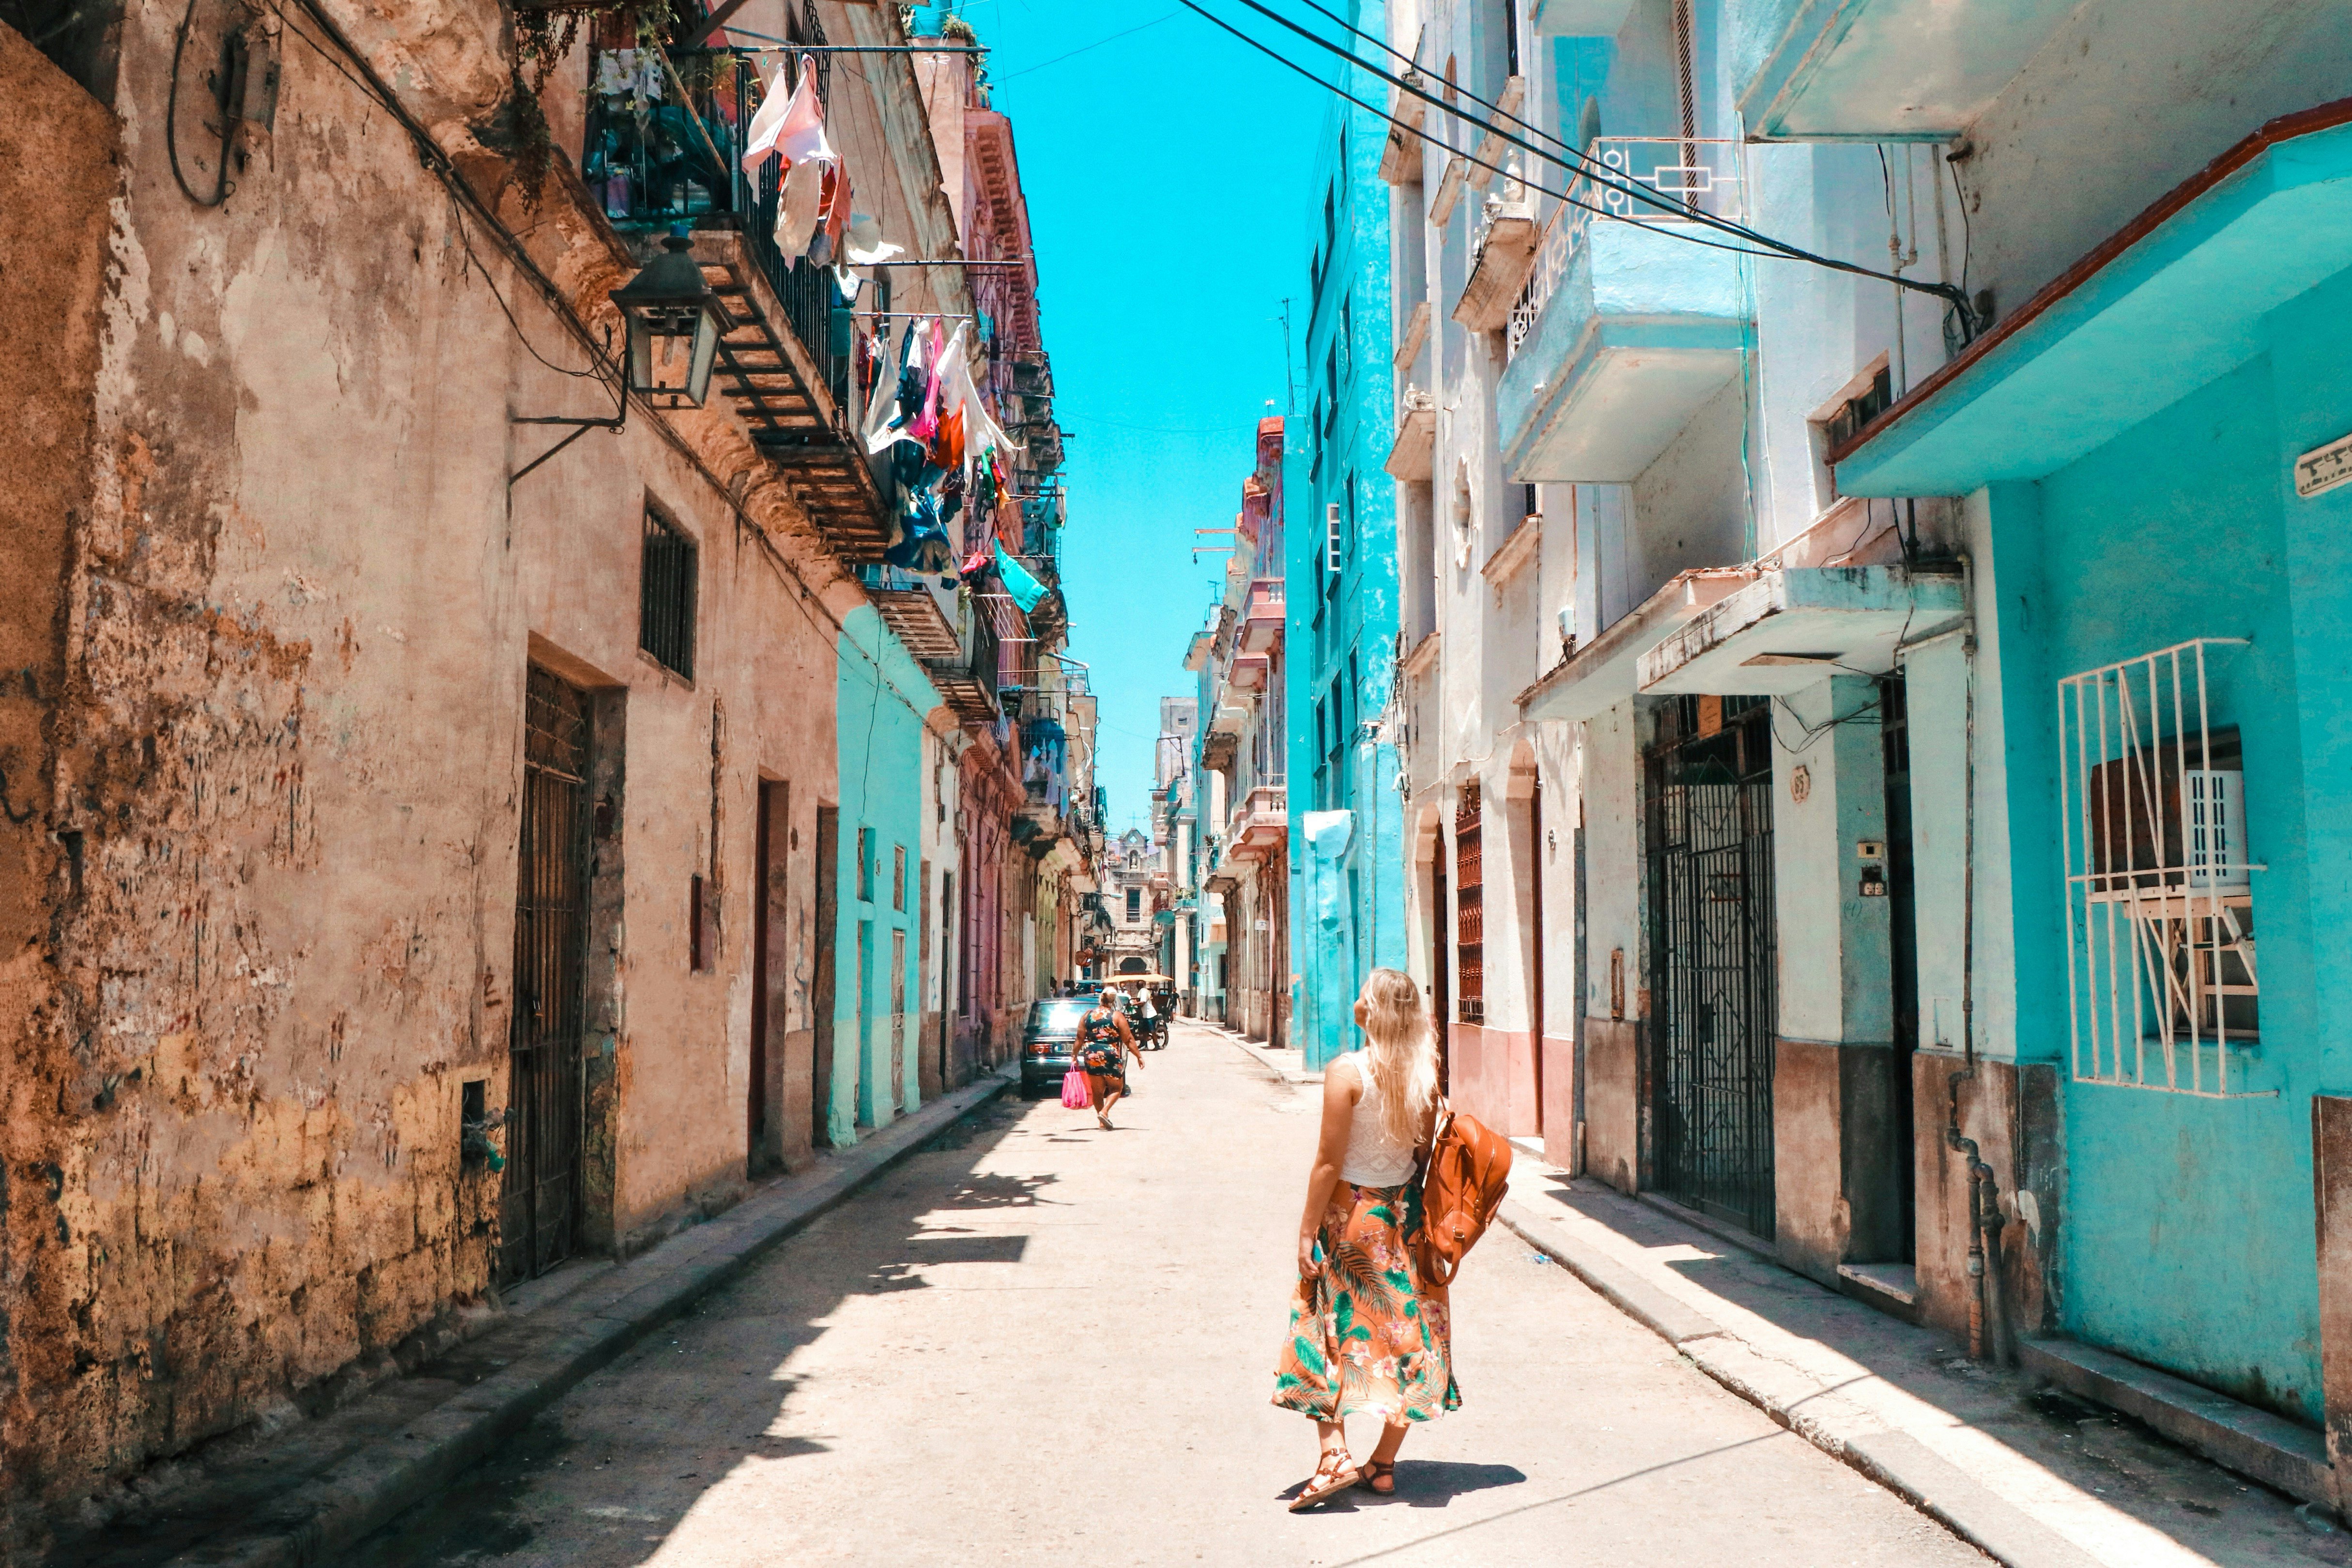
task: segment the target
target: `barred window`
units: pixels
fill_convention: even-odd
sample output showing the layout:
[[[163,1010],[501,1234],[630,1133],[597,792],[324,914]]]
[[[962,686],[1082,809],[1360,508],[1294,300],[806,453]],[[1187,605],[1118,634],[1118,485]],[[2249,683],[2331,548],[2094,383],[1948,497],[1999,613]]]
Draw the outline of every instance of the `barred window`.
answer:
[[[689,680],[693,678],[698,583],[698,557],[694,542],[649,505],[644,518],[640,599],[640,647],[668,669]]]
[[[1465,783],[1454,819],[1455,858],[1454,894],[1455,903],[1456,975],[1455,993],[1458,1020],[1479,1025],[1484,1019],[1483,973],[1483,853],[1482,801],[1477,781]]]

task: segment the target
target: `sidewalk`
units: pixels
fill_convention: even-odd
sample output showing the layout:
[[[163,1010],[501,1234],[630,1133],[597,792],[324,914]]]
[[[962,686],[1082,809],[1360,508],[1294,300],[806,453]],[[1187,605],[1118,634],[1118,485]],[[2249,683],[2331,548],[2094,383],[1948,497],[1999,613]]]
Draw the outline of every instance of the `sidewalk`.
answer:
[[[1819,1286],[1767,1258],[1592,1181],[1571,1179],[1521,1145],[1500,1219],[1504,1226],[1671,1343],[1702,1371],[1811,1443],[1886,1486],[2011,1568],[2169,1568],[2179,1564],[2352,1563],[2352,1539],[2326,1514],[2190,1454],[2132,1419],[2048,1386],[2030,1374],[1971,1362],[1949,1340]]]
[[[1228,1040],[1286,1083],[1297,1084],[1319,1084],[1322,1080],[1322,1072],[1305,1069],[1302,1051],[1295,1047],[1276,1047],[1251,1040],[1226,1026],[1187,1016],[1182,1021],[1192,1026]]]
[[[1500,1224],[1671,1344],[1702,1372],[1812,1444],[1889,1489],[2010,1568],[2182,1568],[2200,1564],[2352,1564],[2352,1536],[2326,1514],[2186,1451],[2130,1417],[2051,1387],[2032,1373],[1970,1362],[1951,1341],[1831,1290],[1715,1232],[1549,1164],[1529,1141],[1515,1140],[1515,1163]],[[1215,1025],[1204,1025],[1289,1084],[1318,1083],[1295,1051],[1272,1049]]]
[[[1016,1083],[1015,1078],[997,1072],[925,1106],[848,1149],[825,1153],[809,1171],[761,1183],[741,1204],[625,1263],[583,1259],[507,1294],[508,1309],[468,1343],[330,1414],[247,1436],[233,1435],[140,1479],[140,1505],[79,1541],[61,1542],[52,1561],[98,1568],[287,1568],[333,1562],[374,1530],[457,1479],[586,1376],[753,1266],[768,1250]]]

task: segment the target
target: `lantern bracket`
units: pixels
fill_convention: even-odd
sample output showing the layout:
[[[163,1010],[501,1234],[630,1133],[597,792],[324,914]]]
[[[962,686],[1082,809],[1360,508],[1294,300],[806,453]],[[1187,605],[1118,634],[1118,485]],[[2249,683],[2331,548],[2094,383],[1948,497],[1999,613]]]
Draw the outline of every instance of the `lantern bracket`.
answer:
[[[556,456],[567,447],[590,430],[601,428],[617,431],[624,426],[625,418],[625,415],[595,417],[551,416],[509,416],[509,423],[516,425],[556,425],[574,426],[571,433],[530,462],[510,475],[508,483],[509,489],[530,473]]]

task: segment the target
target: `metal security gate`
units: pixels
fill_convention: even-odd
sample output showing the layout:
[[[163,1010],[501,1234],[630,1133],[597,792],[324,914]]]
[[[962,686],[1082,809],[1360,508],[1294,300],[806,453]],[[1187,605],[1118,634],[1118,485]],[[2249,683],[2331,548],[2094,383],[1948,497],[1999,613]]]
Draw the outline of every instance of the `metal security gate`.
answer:
[[[1775,1229],[1772,1083],[1776,1009],[1771,826],[1770,710],[1765,698],[1684,696],[1661,708],[1644,770],[1654,1076],[1654,1164],[1661,1189],[1675,1199],[1769,1237]]]
[[[581,1058],[589,863],[587,775],[591,724],[588,694],[534,665],[527,674],[526,742],[514,963],[514,1009],[510,1036],[508,1153],[501,1200],[499,1279],[505,1284],[535,1277],[571,1255],[575,1232],[583,1097]]]

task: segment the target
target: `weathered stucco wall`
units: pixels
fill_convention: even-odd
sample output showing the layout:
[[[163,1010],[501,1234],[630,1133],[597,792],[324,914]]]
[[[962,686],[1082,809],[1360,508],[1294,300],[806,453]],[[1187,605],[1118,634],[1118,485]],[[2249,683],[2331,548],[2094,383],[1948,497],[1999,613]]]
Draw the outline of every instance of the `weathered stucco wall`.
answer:
[[[91,441],[110,208],[118,189],[116,126],[110,112],[9,28],[0,28],[0,90],[17,111],[18,154],[0,163],[0,190],[14,213],[42,213],[37,246],[7,245],[0,299],[0,382],[11,416],[0,421],[0,1038],[10,1042],[0,1138],[0,1271],[5,1271],[5,1319],[0,1319],[0,1446],[8,1498],[39,1483],[37,1430],[47,1423],[50,1392],[78,1379],[73,1315],[76,1276],[87,1268],[86,1245],[62,1201],[68,1173],[58,1157],[73,1052],[58,963],[54,905],[88,869],[78,840],[62,837],[55,786],[56,702],[66,683],[68,567],[89,509]]]
[[[856,588],[810,546],[803,518],[729,417],[714,410],[589,436],[509,489],[507,477],[560,436],[508,416],[610,412],[604,386],[571,376],[586,356],[419,158],[398,122],[310,48],[287,43],[274,133],[257,142],[225,205],[196,206],[173,183],[160,126],[175,19],[133,13],[117,77],[123,170],[108,113],[0,28],[0,74],[35,141],[11,167],[43,221],[5,241],[5,366],[25,416],[0,431],[0,545],[15,592],[0,610],[0,767],[7,771],[0,1015],[8,1023],[6,1507],[15,1539],[161,1456],[278,1409],[325,1405],[425,1348],[491,1281],[499,1179],[460,1160],[461,1086],[483,1081],[493,1114],[506,1101],[525,670],[536,659],[595,692],[593,789],[615,808],[596,834],[583,1243],[628,1250],[738,1194],[745,1168],[758,784],[792,783],[784,840],[786,1036],[769,1044],[787,1082],[809,1021],[815,807],[833,798],[835,637]],[[583,312],[612,320],[601,296],[628,260],[562,176],[528,210],[468,126],[494,126],[510,81],[497,14],[349,22],[363,50],[376,24],[397,36],[373,60]],[[636,650],[642,517],[650,499],[699,545],[699,662],[689,684]],[[710,962],[688,965],[689,885],[706,877],[718,911]]]

